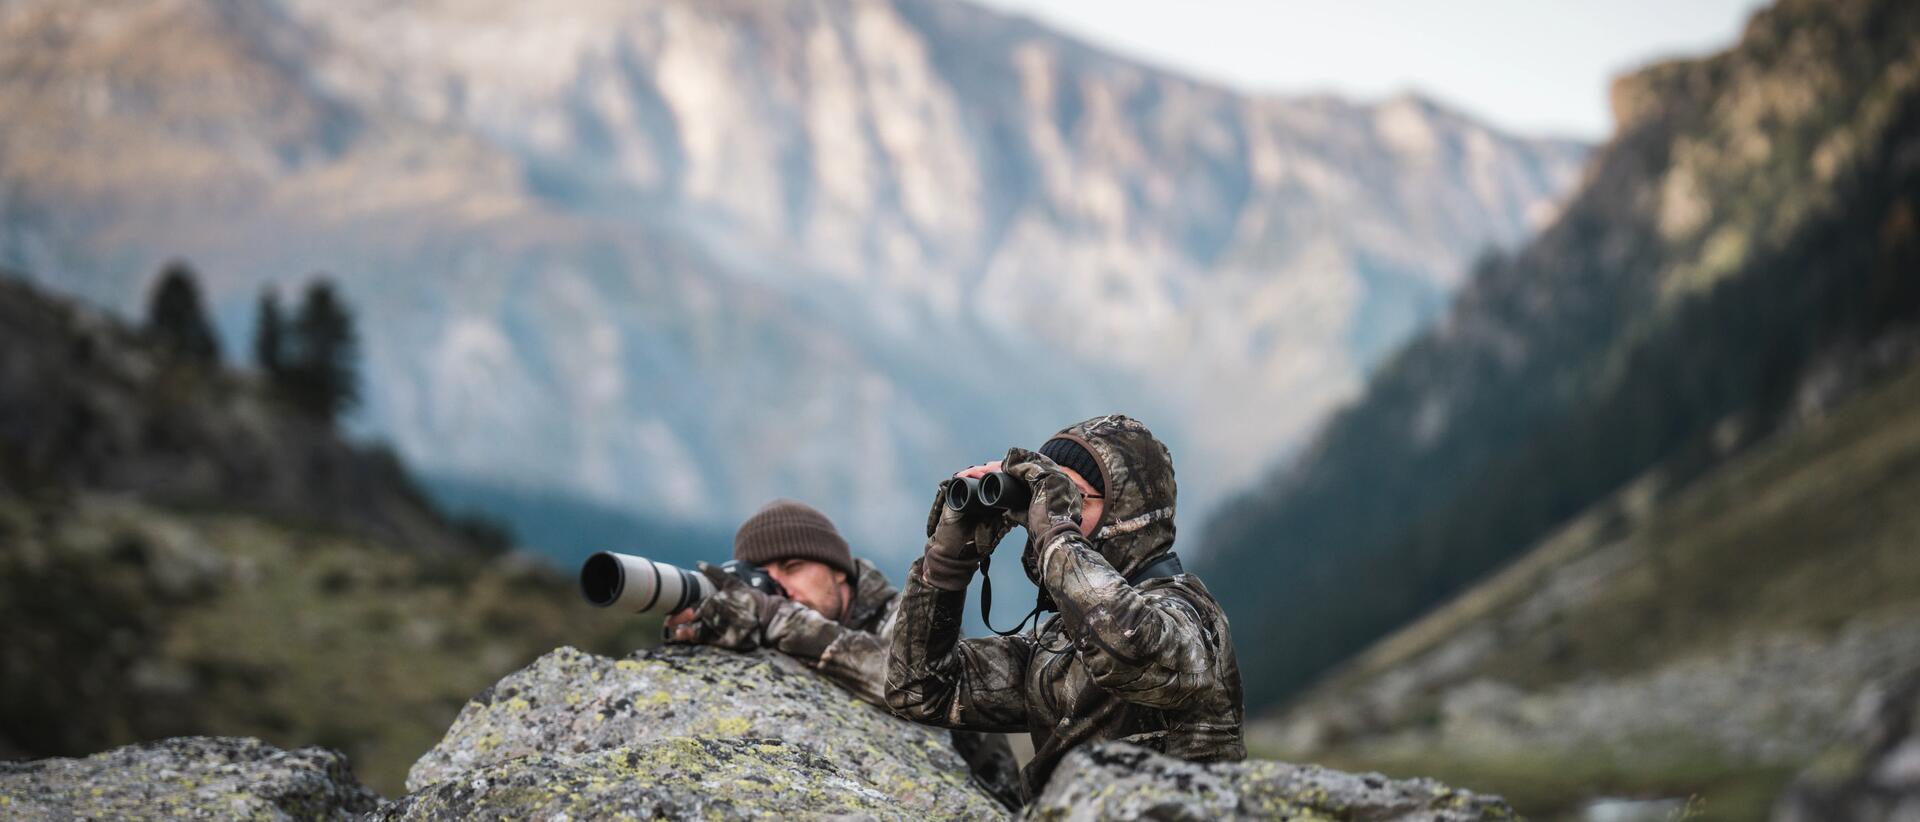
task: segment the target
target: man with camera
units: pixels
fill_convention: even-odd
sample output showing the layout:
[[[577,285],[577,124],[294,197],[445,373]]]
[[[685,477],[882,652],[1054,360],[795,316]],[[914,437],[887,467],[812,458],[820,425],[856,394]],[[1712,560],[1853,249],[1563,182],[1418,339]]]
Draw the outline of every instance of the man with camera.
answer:
[[[926,553],[911,569],[893,632],[884,695],[897,714],[925,723],[978,732],[1030,732],[1035,754],[1022,775],[1028,797],[1038,793],[1066,752],[1082,744],[1120,739],[1196,762],[1244,759],[1242,687],[1225,614],[1199,579],[1182,571],[1173,550],[1175,486],[1170,454],[1143,424],[1122,415],[1109,415],[1070,426],[1045,443],[1038,453],[1015,448],[1001,461],[969,469],[942,484],[929,517]],[[1029,534],[1021,563],[1041,590],[1035,611],[1059,611],[1030,633],[961,640],[959,627],[970,578],[1015,524]],[[950,495],[982,492],[1011,501],[998,509],[969,500],[949,505]],[[1017,494],[1000,493],[1008,486],[1021,486]]]
[[[669,617],[664,629],[668,642],[708,644],[743,651],[766,646],[794,657],[861,699],[885,709],[884,689],[890,635],[896,622],[897,591],[870,561],[852,558],[848,544],[825,514],[800,502],[781,499],[768,504],[741,525],[735,537],[733,570],[702,563],[699,572],[712,584],[714,593]],[[984,789],[1011,808],[1019,802],[1014,757],[1003,736],[955,732],[954,744]],[[762,572],[778,586],[749,582]]]
[[[852,558],[848,544],[824,513],[797,501],[782,499],[767,504],[740,526],[735,536],[733,559],[764,571],[786,595],[782,597],[755,588],[735,573],[703,563],[700,570],[714,586],[715,594],[671,616],[665,624],[666,639],[671,642],[709,644],[736,650],[771,647],[793,656],[864,700],[885,707],[882,691],[887,646],[881,631],[898,593],[873,564]]]

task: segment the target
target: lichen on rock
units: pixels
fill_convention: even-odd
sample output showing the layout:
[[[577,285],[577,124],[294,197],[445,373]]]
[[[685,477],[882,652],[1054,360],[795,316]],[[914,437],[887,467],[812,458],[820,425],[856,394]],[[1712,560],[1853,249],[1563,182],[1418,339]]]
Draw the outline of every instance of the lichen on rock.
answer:
[[[533,756],[491,764],[416,792],[382,809],[373,820],[450,819],[468,820],[633,818],[638,819],[733,819],[798,815],[867,818],[914,817],[891,798],[804,746],[777,740],[695,738],[682,737],[581,754]]]
[[[1206,764],[1183,761],[1120,741],[1087,747],[1069,754],[1039,797],[1025,809],[1026,819],[1051,821],[1175,819],[1420,820],[1431,822],[1488,822],[1518,818],[1505,800],[1451,788],[1429,779],[1395,780],[1376,774],[1352,774],[1310,765],[1295,765],[1269,760]]]
[[[593,795],[596,808],[652,808],[668,815],[742,817],[850,803],[843,812],[887,817],[998,818],[1005,811],[973,782],[947,731],[908,723],[853,697],[786,656],[768,651],[741,653],[702,647],[669,646],[615,660],[567,648],[557,649],[481,693],[467,704],[442,741],[416,763],[408,777],[409,797],[388,813],[394,819],[454,819],[477,813],[507,818],[563,811],[576,800],[554,797],[543,785]],[[827,804],[788,805],[811,796]],[[769,780],[793,790],[769,792]]]
[[[213,737],[180,737],[126,746],[80,759],[51,758],[27,762],[0,762],[0,819],[112,819],[149,818],[231,820],[352,820],[374,809],[379,799],[356,779],[345,757],[332,750],[308,747],[288,752],[251,738]]]

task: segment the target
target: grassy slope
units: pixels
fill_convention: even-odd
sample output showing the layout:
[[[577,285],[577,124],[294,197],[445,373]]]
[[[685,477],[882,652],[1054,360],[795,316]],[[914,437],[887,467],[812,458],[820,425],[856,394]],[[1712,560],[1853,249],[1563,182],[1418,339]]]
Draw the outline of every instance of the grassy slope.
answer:
[[[1474,673],[1535,691],[1587,678],[1619,677],[1714,653],[1737,639],[1786,631],[1827,634],[1859,616],[1920,615],[1920,485],[1920,368],[1855,398],[1821,420],[1759,446],[1669,498],[1660,498],[1657,480],[1644,481],[1558,533],[1508,569],[1369,650],[1300,701],[1326,700],[1390,673],[1476,626],[1501,622],[1541,587],[1548,574],[1612,544],[1630,545],[1634,558],[1560,613],[1552,630],[1506,637],[1474,666]],[[1437,752],[1433,757],[1370,759],[1355,747],[1328,755],[1329,763],[1428,776],[1510,795],[1523,811],[1550,812],[1579,797],[1605,793],[1705,795],[1710,819],[1762,812],[1787,771],[1718,762],[1712,752],[1678,748],[1631,758],[1477,760]]]
[[[565,577],[521,560],[441,560],[404,554],[357,539],[240,514],[162,508],[121,498],[83,496],[53,509],[0,500],[0,621],[10,663],[48,674],[37,684],[17,679],[7,682],[11,732],[36,740],[63,739],[73,755],[146,738],[190,733],[257,736],[284,747],[319,744],[344,750],[367,783],[389,796],[401,794],[407,769],[444,731],[468,697],[558,644],[617,654],[655,642],[658,624],[585,607]],[[34,715],[47,717],[48,727],[28,727]]]

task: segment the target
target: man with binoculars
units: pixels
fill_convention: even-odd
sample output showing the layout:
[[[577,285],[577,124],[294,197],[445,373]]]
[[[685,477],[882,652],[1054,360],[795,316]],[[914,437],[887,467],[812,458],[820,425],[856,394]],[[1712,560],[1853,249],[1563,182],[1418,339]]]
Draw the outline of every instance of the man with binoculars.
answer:
[[[885,697],[897,714],[925,723],[976,732],[1030,732],[1035,755],[1022,774],[1027,797],[1037,794],[1067,751],[1082,744],[1120,739],[1195,762],[1244,759],[1242,687],[1225,614],[1199,579],[1183,572],[1173,552],[1175,485],[1170,453],[1141,422],[1113,414],[1071,426],[1046,442],[1037,453],[1015,448],[1001,461],[966,470],[942,484],[929,517],[925,555],[913,565],[900,600],[887,668]],[[974,573],[1015,524],[1027,529],[1022,565],[1041,590],[1035,611],[1059,611],[1032,632],[962,640],[959,631],[966,590]]]

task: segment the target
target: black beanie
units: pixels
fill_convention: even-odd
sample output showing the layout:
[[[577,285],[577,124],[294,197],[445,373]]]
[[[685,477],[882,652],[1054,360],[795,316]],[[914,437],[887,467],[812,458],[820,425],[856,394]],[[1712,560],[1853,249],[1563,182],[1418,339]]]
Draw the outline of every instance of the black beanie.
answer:
[[[847,574],[850,580],[857,575],[848,544],[838,533],[831,520],[818,510],[794,500],[778,499],[767,504],[741,525],[736,534],[733,558],[756,565],[797,558],[818,561]]]
[[[1050,458],[1057,464],[1063,467],[1072,469],[1079,474],[1100,494],[1105,495],[1104,480],[1099,464],[1092,454],[1076,441],[1062,437],[1057,437],[1049,440],[1039,449],[1039,453]]]

